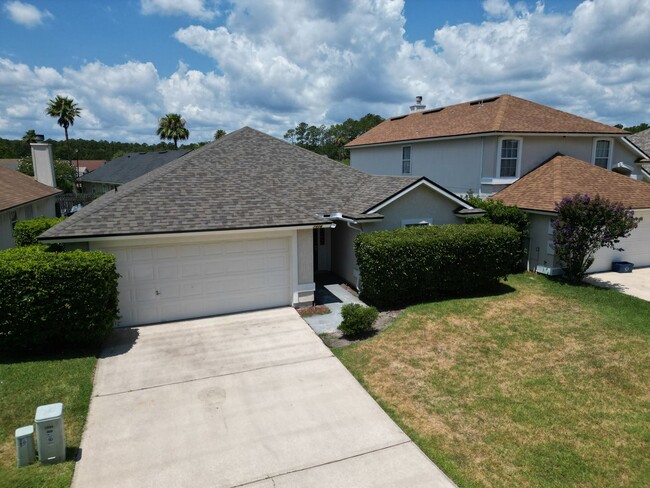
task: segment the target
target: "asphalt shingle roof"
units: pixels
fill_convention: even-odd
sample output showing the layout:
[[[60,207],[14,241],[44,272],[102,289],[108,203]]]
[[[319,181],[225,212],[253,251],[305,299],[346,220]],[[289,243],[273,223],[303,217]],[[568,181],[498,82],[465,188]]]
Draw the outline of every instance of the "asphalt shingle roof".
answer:
[[[623,130],[510,95],[505,94],[480,101],[467,102],[436,109],[415,112],[407,115],[386,120],[349,143],[346,147],[350,148],[364,145],[403,141],[488,133],[586,133],[623,135],[628,133]]]
[[[11,169],[0,167],[0,211],[6,210],[38,200],[43,198],[61,193],[61,190],[43,184],[37,181],[32,177]]]
[[[45,232],[42,238],[60,238],[202,231],[320,224],[328,222],[317,215],[339,212],[358,219],[377,204],[421,179],[415,177],[373,176],[247,127],[229,134],[102,196],[65,221]]]
[[[650,129],[646,129],[646,130],[627,136],[627,139],[631,141],[635,145],[643,151],[646,155],[650,156]]]
[[[89,173],[82,176],[79,180],[83,182],[108,183],[111,184],[124,184],[166,164],[188,153],[190,150],[161,151],[157,151],[142,153],[130,153],[105,163]]]
[[[611,201],[621,203],[634,209],[645,209],[650,208],[650,184],[635,180],[629,177],[596,166],[571,157],[558,154],[545,163],[530,172],[512,184],[490,198],[503,200],[506,205],[515,205],[523,209],[554,212],[556,203],[566,196],[586,193],[592,196],[598,195]]]

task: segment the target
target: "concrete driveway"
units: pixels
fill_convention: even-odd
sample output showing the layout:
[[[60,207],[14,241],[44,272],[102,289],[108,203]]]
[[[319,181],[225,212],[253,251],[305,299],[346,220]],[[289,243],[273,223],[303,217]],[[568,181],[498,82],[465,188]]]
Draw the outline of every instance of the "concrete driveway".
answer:
[[[87,425],[82,440],[82,456],[76,466],[73,487],[290,487],[450,487],[455,485],[431,462],[387,416],[291,307],[278,309],[137,328],[116,330],[99,361]]]
[[[645,268],[633,269],[631,273],[624,273],[608,272],[592,274],[586,277],[584,281],[593,285],[615,289],[623,293],[637,297],[650,302],[650,266]]]

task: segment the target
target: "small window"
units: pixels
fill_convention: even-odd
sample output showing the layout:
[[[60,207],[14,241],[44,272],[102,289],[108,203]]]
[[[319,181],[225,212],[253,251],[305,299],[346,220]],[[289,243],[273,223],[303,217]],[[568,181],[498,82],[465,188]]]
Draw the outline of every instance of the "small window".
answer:
[[[421,219],[408,219],[402,220],[402,227],[424,226],[428,226],[432,225],[432,218],[425,218]]]
[[[520,139],[503,139],[501,141],[499,167],[499,177],[509,178],[510,177],[516,177],[517,175],[518,164],[520,159]]]
[[[609,165],[611,154],[611,141],[608,139],[600,139],[595,141],[594,152],[594,157],[593,161],[596,166],[607,169]]]
[[[402,174],[411,174],[411,148],[412,147],[408,146],[402,148]]]

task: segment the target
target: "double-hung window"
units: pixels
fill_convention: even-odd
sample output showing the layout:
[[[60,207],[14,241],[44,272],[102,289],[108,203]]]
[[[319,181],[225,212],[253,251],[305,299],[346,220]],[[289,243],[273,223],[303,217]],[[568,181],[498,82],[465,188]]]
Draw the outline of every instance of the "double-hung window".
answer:
[[[593,163],[597,166],[607,169],[610,165],[611,155],[612,143],[610,139],[598,139],[594,141],[593,158]]]
[[[411,147],[409,146],[406,146],[402,147],[402,174],[411,174]]]
[[[521,139],[515,138],[505,138],[500,140],[499,159],[499,171],[498,176],[501,178],[516,178],[518,174],[518,169],[521,157]]]

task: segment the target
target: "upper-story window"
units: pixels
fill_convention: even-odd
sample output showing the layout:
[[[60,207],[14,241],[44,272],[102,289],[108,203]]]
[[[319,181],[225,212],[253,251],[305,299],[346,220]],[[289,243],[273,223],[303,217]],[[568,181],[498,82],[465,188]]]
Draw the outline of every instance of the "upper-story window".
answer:
[[[607,169],[610,165],[613,145],[611,139],[597,139],[594,141],[593,156],[593,163],[597,166]]]
[[[402,148],[402,174],[411,174],[411,148],[410,146],[406,146]]]
[[[498,177],[505,178],[516,178],[519,173],[521,154],[522,140],[519,138],[505,138],[500,139],[498,165]]]

